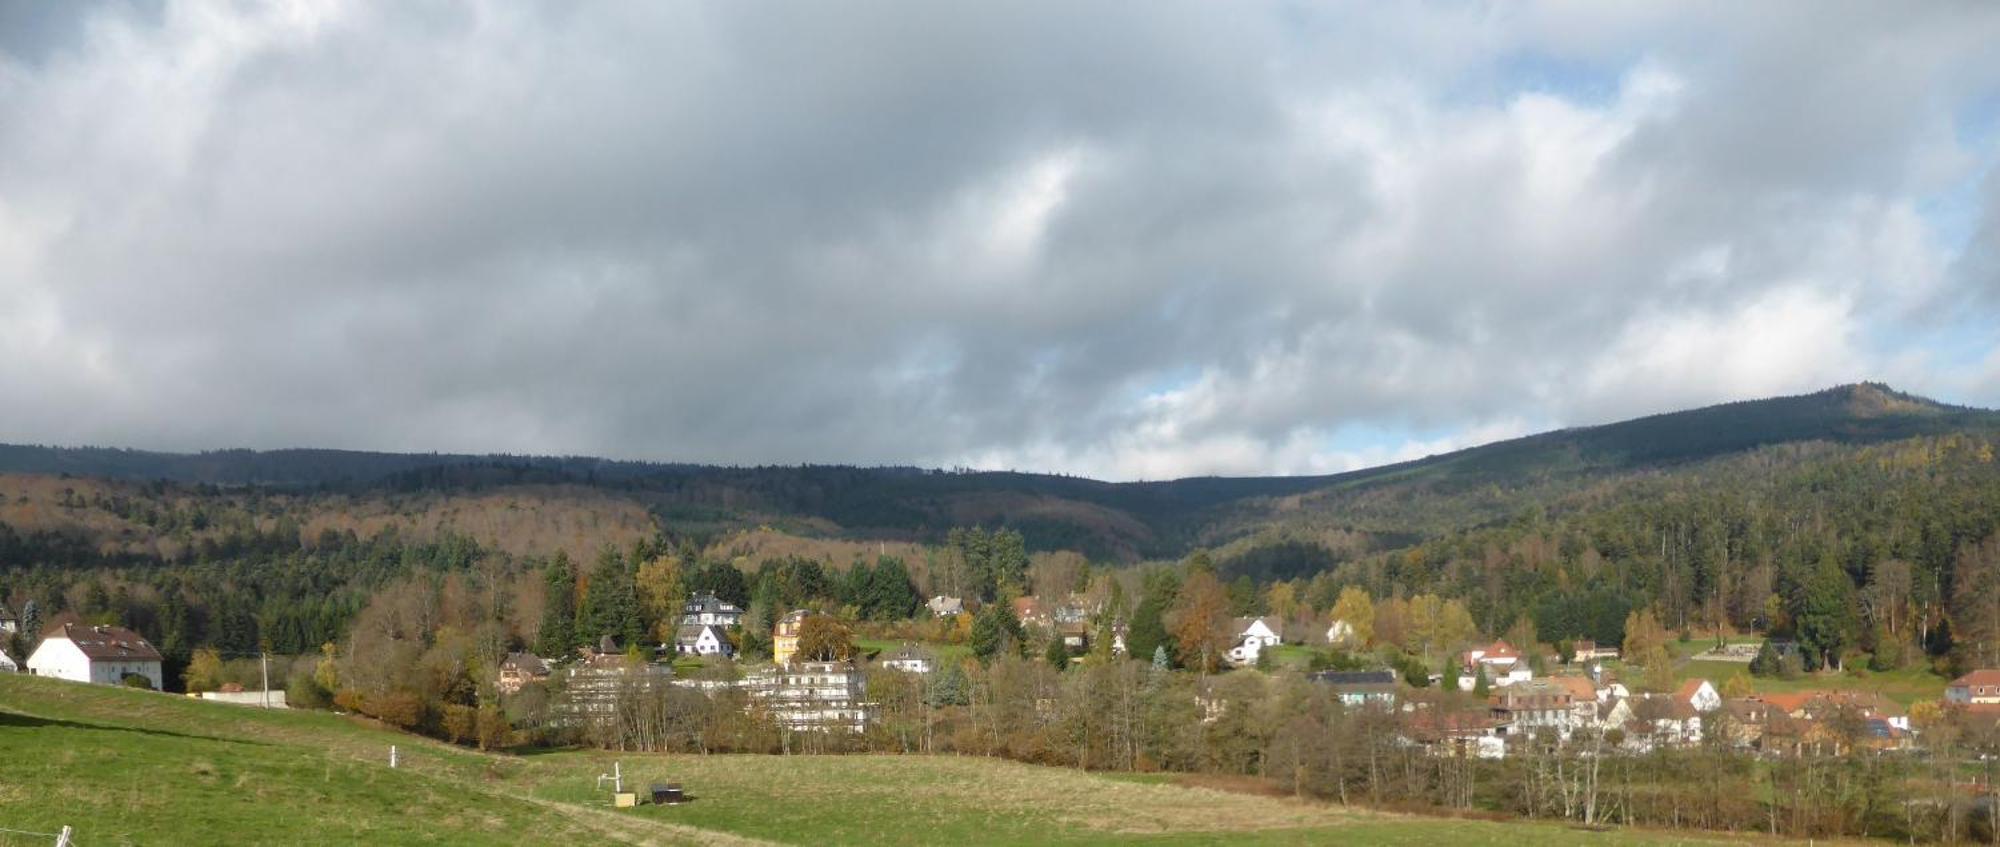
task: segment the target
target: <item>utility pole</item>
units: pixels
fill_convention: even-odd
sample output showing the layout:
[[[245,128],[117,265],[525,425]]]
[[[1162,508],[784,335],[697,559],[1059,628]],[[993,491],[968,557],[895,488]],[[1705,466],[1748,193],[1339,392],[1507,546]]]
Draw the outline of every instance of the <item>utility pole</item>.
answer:
[[[264,708],[270,708],[270,696],[268,666],[268,652],[260,652],[262,675],[262,691],[261,700]]]

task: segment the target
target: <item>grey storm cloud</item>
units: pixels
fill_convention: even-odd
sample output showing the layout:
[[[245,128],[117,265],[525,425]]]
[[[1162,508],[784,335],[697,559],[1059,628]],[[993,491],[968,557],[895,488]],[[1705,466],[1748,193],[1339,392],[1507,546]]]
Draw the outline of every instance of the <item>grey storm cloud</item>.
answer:
[[[592,454],[685,461],[921,463],[1070,471],[1117,478],[1336,470],[1525,431],[1873,377],[1965,402],[2000,402],[2000,354],[1971,367],[1943,359],[1932,336],[1994,323],[1980,257],[1995,209],[1980,181],[1998,157],[2000,9],[1978,5],[1756,4],[1579,5],[347,3],[0,4],[0,397],[0,440],[171,448],[314,446]],[[1941,239],[1935,198],[1966,195],[1983,221],[1967,246]]]

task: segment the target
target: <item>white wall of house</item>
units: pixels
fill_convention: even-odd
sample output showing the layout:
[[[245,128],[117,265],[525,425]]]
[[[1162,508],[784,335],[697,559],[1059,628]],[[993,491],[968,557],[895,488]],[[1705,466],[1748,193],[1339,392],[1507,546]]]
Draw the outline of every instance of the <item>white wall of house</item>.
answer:
[[[136,674],[147,677],[155,690],[163,690],[163,673],[159,661],[104,661],[94,662],[68,638],[52,637],[43,640],[28,661],[29,671],[35,675],[48,676],[75,681],[114,685],[120,684],[127,674]]]
[[[19,671],[19,666],[5,652],[0,652],[0,673],[14,673]]]
[[[91,664],[87,656],[72,642],[65,638],[45,638],[29,657],[27,667],[32,674],[82,682],[92,682]]]

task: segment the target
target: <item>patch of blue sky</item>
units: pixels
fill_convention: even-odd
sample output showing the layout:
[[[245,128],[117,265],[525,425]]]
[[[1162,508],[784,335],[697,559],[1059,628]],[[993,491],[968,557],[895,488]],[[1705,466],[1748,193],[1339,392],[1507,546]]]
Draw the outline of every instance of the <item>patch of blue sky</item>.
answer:
[[[1629,62],[1609,62],[1564,56],[1537,50],[1518,50],[1504,55],[1489,65],[1472,68],[1445,90],[1443,98],[1448,104],[1493,106],[1509,102],[1523,94],[1534,93],[1553,95],[1578,105],[1595,108],[1611,105],[1619,97],[1625,76],[1638,57]]]

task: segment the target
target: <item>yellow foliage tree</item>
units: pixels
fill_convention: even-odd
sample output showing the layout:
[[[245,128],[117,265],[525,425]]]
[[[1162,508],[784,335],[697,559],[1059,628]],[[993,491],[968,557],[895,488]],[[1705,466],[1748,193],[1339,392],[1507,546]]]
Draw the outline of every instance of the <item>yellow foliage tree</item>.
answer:
[[[1333,606],[1330,615],[1333,621],[1344,623],[1348,630],[1348,640],[1354,647],[1365,647],[1371,645],[1374,638],[1376,611],[1372,597],[1366,590],[1356,586],[1349,586],[1342,589]]]
[[[653,636],[662,643],[673,642],[686,594],[679,558],[664,554],[640,565],[635,575],[635,587],[645,620],[652,621]]]
[[[1231,646],[1230,617],[1230,601],[1226,590],[1209,569],[1191,569],[1191,573],[1183,584],[1169,619],[1172,632],[1182,651],[1183,661],[1201,671],[1215,670]]]

